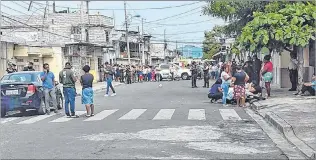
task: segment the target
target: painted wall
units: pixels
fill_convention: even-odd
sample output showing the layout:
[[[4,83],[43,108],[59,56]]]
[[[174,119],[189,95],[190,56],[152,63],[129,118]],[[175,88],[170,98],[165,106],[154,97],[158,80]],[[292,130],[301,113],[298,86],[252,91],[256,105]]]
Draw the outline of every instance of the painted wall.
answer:
[[[14,62],[13,57],[13,49],[14,45],[13,43],[5,42],[1,42],[0,45],[0,58],[1,56],[0,63],[0,77],[2,77],[5,73],[6,75],[6,72],[8,61],[10,61]]]
[[[194,58],[199,59],[203,57],[203,49],[199,47],[189,45],[185,46],[177,49],[184,54],[181,55],[183,56],[181,57],[187,58],[191,57]]]

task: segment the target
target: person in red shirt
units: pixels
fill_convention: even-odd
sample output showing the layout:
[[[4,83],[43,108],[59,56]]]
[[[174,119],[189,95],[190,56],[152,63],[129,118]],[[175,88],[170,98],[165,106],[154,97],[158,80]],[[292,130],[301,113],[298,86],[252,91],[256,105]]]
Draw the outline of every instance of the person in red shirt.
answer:
[[[270,97],[271,89],[271,83],[273,79],[273,65],[271,61],[270,62],[271,57],[270,55],[266,55],[265,57],[264,55],[264,61],[263,66],[261,72],[261,74],[263,82],[265,82],[265,87],[267,92],[267,96]]]

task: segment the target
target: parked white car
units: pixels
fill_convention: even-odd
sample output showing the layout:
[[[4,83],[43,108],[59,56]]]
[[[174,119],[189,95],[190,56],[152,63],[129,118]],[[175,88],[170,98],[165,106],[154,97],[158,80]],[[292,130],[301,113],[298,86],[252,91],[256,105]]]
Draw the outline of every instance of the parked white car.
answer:
[[[173,64],[175,67],[177,72],[175,73],[175,77],[180,77],[184,80],[186,80],[190,79],[191,75],[191,71],[190,70],[186,68],[182,68],[179,66],[175,64]],[[170,77],[170,65],[172,64],[160,64],[158,68],[159,68],[160,71],[158,72],[160,75],[160,80],[167,79],[171,78]]]

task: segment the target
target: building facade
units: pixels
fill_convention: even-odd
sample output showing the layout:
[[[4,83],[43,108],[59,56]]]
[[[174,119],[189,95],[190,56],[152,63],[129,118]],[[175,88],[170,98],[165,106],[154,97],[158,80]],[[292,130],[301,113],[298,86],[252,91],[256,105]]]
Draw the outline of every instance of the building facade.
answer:
[[[203,56],[203,49],[201,47],[197,47],[192,45],[186,45],[183,47],[181,47],[176,50],[179,52],[180,52],[182,57],[185,58],[201,59]]]

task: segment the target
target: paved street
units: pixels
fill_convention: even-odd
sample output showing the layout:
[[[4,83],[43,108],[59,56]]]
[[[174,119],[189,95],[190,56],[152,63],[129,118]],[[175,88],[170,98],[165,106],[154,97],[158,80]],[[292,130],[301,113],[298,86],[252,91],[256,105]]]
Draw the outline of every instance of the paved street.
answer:
[[[210,104],[206,96],[208,89],[200,88],[190,89],[190,81],[179,81],[175,82],[162,82],[163,87],[159,88],[156,82],[117,86],[117,97],[105,97],[103,92],[95,93],[96,116],[89,118],[82,116],[76,119],[65,118],[63,114],[55,115],[30,116],[5,118],[1,119],[1,158],[28,159],[42,158],[57,159],[79,158],[83,159],[102,158],[133,158],[186,159],[238,159],[242,158],[249,159],[286,159],[282,152],[252,118],[242,108],[230,107],[225,108],[218,104]],[[80,97],[77,97],[77,113],[85,114],[84,107],[80,103]],[[200,80],[198,86],[202,86]]]

